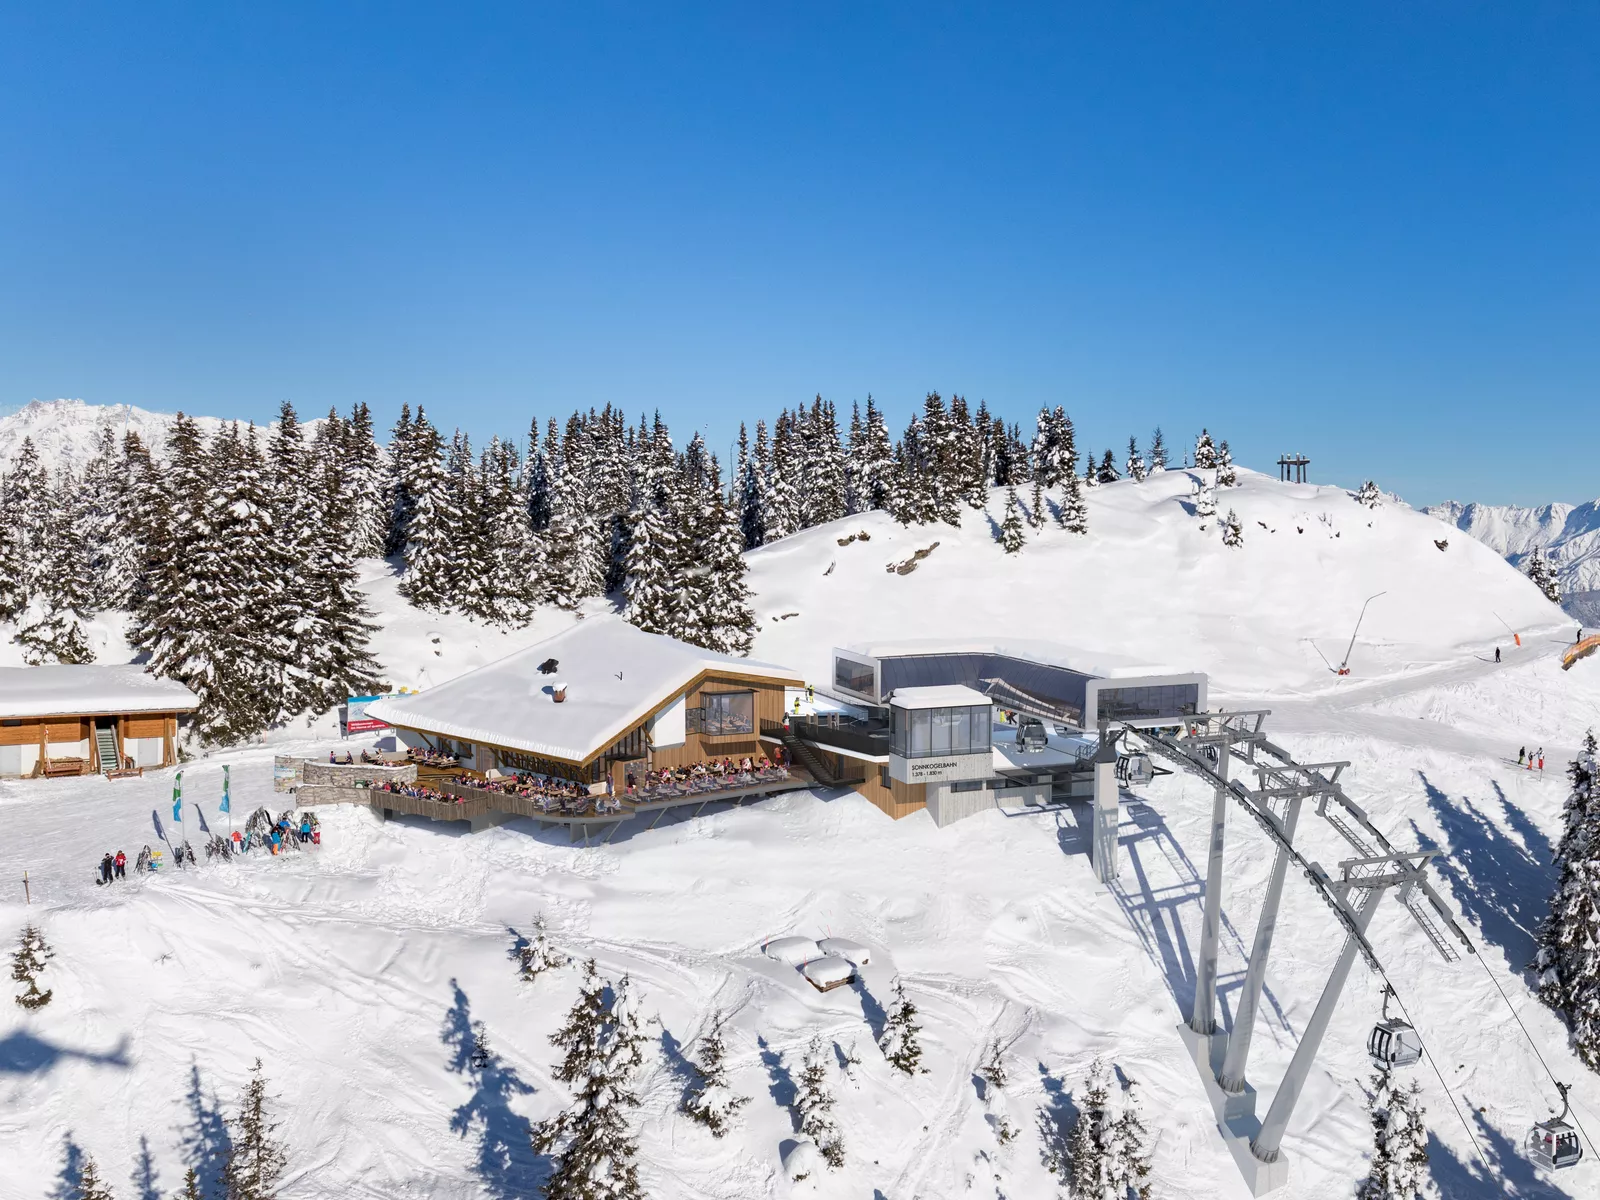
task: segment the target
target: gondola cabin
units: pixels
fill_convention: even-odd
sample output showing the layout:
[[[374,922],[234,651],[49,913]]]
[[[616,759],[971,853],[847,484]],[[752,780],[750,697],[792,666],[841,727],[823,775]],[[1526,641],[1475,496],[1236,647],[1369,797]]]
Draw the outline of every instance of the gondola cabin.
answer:
[[[1537,1123],[1530,1132],[1527,1145],[1529,1157],[1537,1164],[1549,1169],[1563,1169],[1574,1165],[1582,1158],[1583,1150],[1576,1131],[1564,1120],[1558,1118]]]
[[[1378,1068],[1410,1067],[1421,1059],[1422,1049],[1420,1038],[1414,1028],[1406,1022],[1398,1020],[1383,1020],[1374,1026],[1369,1036],[1368,1049],[1371,1060]]]
[[[175,765],[179,732],[198,706],[198,697],[182,684],[150,675],[136,665],[89,665],[0,668],[0,777],[43,778],[97,774],[116,775]]]

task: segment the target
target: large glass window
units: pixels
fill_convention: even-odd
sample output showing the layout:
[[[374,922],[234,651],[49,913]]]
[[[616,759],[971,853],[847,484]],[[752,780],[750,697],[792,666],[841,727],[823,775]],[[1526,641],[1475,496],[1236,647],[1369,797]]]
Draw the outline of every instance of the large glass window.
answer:
[[[991,709],[989,705],[948,707],[920,710],[891,709],[891,752],[902,757],[919,757],[987,752],[991,745]]]
[[[858,694],[876,698],[875,687],[875,672],[872,665],[837,656],[834,661],[834,681],[836,687]]]
[[[702,732],[707,735],[717,736],[722,735],[751,734],[755,732],[755,718],[754,693],[750,691],[721,693],[702,693]]]
[[[1174,719],[1195,714],[1198,704],[1198,684],[1182,684],[1178,685],[1140,686],[1100,689],[1098,696],[1098,714],[1112,720],[1139,720]]]

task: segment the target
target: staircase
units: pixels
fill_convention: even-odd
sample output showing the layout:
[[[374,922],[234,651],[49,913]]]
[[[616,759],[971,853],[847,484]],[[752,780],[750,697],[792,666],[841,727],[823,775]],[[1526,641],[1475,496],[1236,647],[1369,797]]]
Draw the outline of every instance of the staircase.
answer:
[[[851,778],[840,778],[826,764],[825,760],[785,728],[781,739],[792,762],[798,762],[818,783],[831,788],[847,786],[864,781],[864,775]]]
[[[122,767],[117,751],[114,730],[110,723],[96,722],[95,737],[100,773],[107,773]]]

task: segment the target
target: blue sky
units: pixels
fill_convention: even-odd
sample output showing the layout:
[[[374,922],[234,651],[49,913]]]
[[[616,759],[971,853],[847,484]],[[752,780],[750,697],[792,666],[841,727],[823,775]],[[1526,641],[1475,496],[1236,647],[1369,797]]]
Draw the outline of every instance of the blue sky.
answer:
[[[1454,498],[1527,503],[1600,496],[1594,444],[1600,397],[1600,9],[1593,4],[1100,4],[983,12],[976,6],[453,5],[4,5],[0,15],[0,408],[57,396],[266,419],[285,396],[309,414],[365,399],[387,424],[404,399],[480,436],[603,402],[662,410],[682,442],[694,426],[725,448],[738,424],[822,393],[842,406],[874,393],[899,426],[926,391],[957,392],[1026,423],[1040,404],[1065,404],[1095,450],[1161,426],[1175,443],[1208,424],[1258,469],[1298,448],[1321,480],[1374,479],[1419,503]]]

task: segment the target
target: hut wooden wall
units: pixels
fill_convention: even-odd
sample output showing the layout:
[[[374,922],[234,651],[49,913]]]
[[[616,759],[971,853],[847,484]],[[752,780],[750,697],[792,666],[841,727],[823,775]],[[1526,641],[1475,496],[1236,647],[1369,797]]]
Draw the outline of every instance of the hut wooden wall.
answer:
[[[882,786],[880,769],[869,764],[867,780],[854,789],[893,819],[898,819],[924,809],[926,805],[926,784],[908,784],[890,778],[888,787]]]

